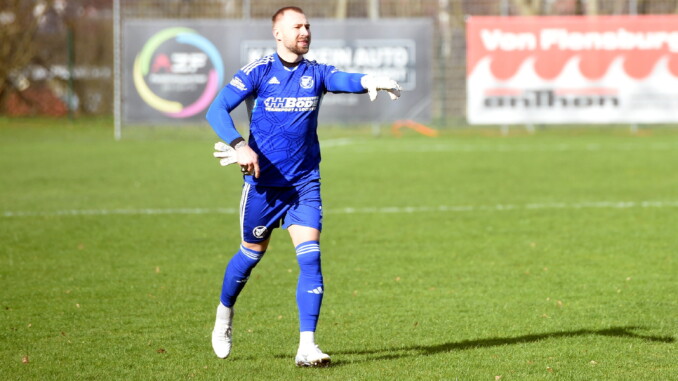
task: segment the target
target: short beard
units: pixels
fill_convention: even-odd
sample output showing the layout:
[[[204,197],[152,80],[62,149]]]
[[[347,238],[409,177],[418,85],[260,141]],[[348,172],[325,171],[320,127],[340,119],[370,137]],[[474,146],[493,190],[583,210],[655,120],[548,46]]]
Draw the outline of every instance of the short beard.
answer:
[[[310,40],[307,47],[301,47],[297,45],[297,41],[296,41],[290,46],[286,46],[287,49],[291,52],[297,55],[303,55],[307,53],[308,53],[310,46]]]
[[[296,47],[296,45],[292,51],[296,54],[299,55],[303,55],[307,53],[308,53],[310,47]]]

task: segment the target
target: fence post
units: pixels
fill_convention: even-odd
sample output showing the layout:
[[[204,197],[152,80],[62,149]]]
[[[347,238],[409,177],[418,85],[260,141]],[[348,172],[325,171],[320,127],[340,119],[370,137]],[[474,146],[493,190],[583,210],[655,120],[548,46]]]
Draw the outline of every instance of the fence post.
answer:
[[[438,83],[433,86],[438,86],[439,92],[439,117],[436,123],[439,128],[444,128],[447,118],[447,114],[446,110],[447,104],[447,93],[448,89],[447,82],[447,63],[451,56],[452,42],[450,27],[450,7],[449,0],[440,0],[438,3],[438,27],[440,32],[438,58],[438,72],[440,76]]]
[[[121,7],[120,0],[113,0],[113,30],[114,60],[113,64],[114,78],[114,136],[115,140],[121,140],[121,93],[120,89],[121,85],[120,55],[121,44],[121,32],[120,28],[121,16]]]
[[[509,0],[502,0],[500,5],[501,7],[501,16],[505,16],[504,17],[509,15]],[[507,124],[502,124],[501,127],[501,134],[505,136],[509,134],[509,125]]]
[[[378,0],[370,0],[368,4],[368,14],[370,19],[373,20],[378,20],[380,17],[380,13],[379,4]]]
[[[629,11],[630,15],[637,15],[637,9],[638,3],[637,5],[637,0],[629,0]],[[638,123],[634,123],[630,125],[630,132],[635,135],[638,131]]]
[[[73,25],[70,23],[68,23],[67,28],[67,60],[68,74],[67,97],[67,104],[68,116],[71,121],[73,119],[74,97],[74,84],[73,77],[74,55],[74,46]]]
[[[379,11],[379,4],[377,0],[370,0],[368,4],[368,14],[371,21],[375,21],[379,20],[380,16]],[[380,121],[374,121],[372,124],[372,134],[376,137],[381,135],[380,125]]]
[[[244,0],[243,3],[243,19],[248,20],[252,19],[251,18],[251,1],[249,0]]]

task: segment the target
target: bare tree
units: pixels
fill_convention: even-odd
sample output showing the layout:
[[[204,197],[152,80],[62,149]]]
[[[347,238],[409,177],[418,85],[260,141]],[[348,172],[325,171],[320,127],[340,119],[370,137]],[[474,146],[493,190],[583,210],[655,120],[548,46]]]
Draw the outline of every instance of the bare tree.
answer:
[[[514,3],[520,15],[525,16],[539,15],[541,12],[542,0],[513,0]]]
[[[336,6],[335,17],[338,19],[346,19],[348,11],[348,4],[347,0],[337,0],[336,2]]]
[[[14,75],[29,64],[35,56],[35,46],[33,42],[37,29],[37,20],[33,13],[33,3],[20,0],[4,0],[0,6],[0,41],[3,41],[0,45],[0,105],[4,104],[5,97],[13,90],[21,90],[24,85],[24,80]]]
[[[585,3],[587,4],[586,10],[587,15],[598,15],[599,13],[599,5],[598,0],[589,0]]]

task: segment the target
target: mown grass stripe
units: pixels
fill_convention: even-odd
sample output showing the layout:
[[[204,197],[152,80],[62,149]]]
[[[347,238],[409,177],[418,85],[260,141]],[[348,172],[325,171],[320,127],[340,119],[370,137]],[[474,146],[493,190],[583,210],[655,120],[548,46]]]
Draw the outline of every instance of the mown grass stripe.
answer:
[[[370,213],[385,214],[396,214],[438,212],[455,212],[529,210],[552,209],[620,209],[643,208],[673,208],[678,207],[678,201],[596,201],[572,203],[560,202],[542,203],[479,205],[435,206],[367,207],[362,208],[352,207],[329,209],[324,212],[332,214],[366,214]],[[220,214],[237,214],[238,210],[234,208],[143,208],[139,209],[80,209],[49,211],[3,211],[3,217],[46,217],[69,216],[95,216],[118,215],[183,215]]]

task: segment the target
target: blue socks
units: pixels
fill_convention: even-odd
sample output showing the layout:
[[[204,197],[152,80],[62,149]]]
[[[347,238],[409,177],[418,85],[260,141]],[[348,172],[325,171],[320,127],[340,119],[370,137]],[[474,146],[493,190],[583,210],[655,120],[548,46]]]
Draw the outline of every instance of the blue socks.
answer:
[[[296,246],[297,259],[300,269],[296,298],[299,312],[300,326],[300,332],[310,331],[315,332],[317,324],[324,292],[324,284],[321,270],[320,247],[318,241],[308,241]],[[261,259],[265,252],[260,252],[246,248],[241,245],[239,251],[231,258],[225,272],[220,300],[225,307],[233,307],[238,296],[244,287],[253,269]]]
[[[227,307],[233,307],[239,294],[244,287],[253,269],[261,259],[265,252],[259,252],[254,250],[248,249],[241,245],[239,250],[231,259],[226,269],[222,286],[222,290],[220,299],[222,304]]]
[[[300,244],[296,247],[297,259],[300,269],[296,298],[299,312],[300,324],[300,332],[309,331],[314,332],[316,328],[323,296],[324,288],[321,267],[319,241],[308,241]]]

